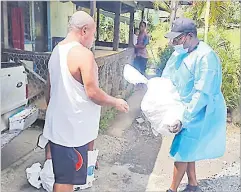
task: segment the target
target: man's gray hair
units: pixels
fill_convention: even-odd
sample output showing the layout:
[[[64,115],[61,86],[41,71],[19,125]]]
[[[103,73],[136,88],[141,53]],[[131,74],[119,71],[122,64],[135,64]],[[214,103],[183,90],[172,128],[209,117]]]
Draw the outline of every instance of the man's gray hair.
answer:
[[[68,31],[70,31],[74,29],[78,29],[77,30],[82,28],[83,26],[88,25],[86,26],[93,25],[94,23],[94,19],[87,13],[83,11],[78,11],[74,13],[71,17],[69,21],[68,27]]]

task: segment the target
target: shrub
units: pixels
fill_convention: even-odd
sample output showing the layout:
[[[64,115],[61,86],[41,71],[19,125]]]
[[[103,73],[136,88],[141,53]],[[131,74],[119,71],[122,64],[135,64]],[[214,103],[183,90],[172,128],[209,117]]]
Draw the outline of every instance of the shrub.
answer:
[[[222,89],[227,105],[228,109],[232,110],[239,106],[240,90],[240,75],[241,71],[240,66],[240,59],[239,50],[234,48],[231,44],[226,38],[226,36],[224,32],[216,29],[216,28],[212,29],[211,29],[208,35],[209,44],[215,51],[218,55],[221,61],[222,67],[222,78],[223,76],[222,85]]]
[[[162,49],[160,48],[158,52],[158,54],[160,59],[159,64],[157,68],[157,75],[160,76],[161,76],[162,72],[165,67],[168,60],[172,54],[174,50],[173,47],[171,47],[167,45],[164,49]]]

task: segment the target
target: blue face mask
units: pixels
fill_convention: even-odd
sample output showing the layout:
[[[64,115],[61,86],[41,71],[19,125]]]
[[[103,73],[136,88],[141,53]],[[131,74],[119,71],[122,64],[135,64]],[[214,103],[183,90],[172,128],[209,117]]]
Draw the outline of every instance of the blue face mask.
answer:
[[[184,49],[183,44],[179,44],[181,45],[175,45],[174,48],[177,53],[182,54],[186,54],[188,52],[188,48]]]

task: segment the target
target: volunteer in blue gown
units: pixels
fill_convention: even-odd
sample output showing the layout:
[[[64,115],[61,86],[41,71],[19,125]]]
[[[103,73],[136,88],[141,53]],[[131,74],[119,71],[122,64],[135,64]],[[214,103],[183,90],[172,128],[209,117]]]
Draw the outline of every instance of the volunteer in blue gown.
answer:
[[[197,39],[197,30],[194,21],[184,18],[179,18],[174,23],[172,30],[165,37],[169,39],[175,50],[168,61],[163,73],[163,77],[169,78],[176,87],[180,95],[182,101],[185,107],[185,111],[182,119],[178,119],[174,125],[169,129],[178,134],[174,138],[169,155],[175,160],[174,167],[173,180],[170,188],[167,192],[176,192],[185,173],[187,173],[188,179],[188,184],[184,191],[189,192],[195,192],[200,191],[196,177],[195,162],[201,160],[217,158],[223,156],[225,151],[226,131],[226,104],[221,90],[222,80],[222,73],[221,64],[219,58],[212,48],[205,43]]]

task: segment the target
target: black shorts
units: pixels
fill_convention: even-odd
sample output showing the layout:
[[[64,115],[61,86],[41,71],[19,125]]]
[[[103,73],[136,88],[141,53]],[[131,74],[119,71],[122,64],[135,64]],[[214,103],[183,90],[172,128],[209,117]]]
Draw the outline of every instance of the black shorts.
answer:
[[[86,184],[87,173],[88,159],[88,144],[85,145],[80,147],[66,147],[50,142],[50,147],[52,158],[53,166],[53,170],[55,178],[55,183],[60,184],[82,185]]]

